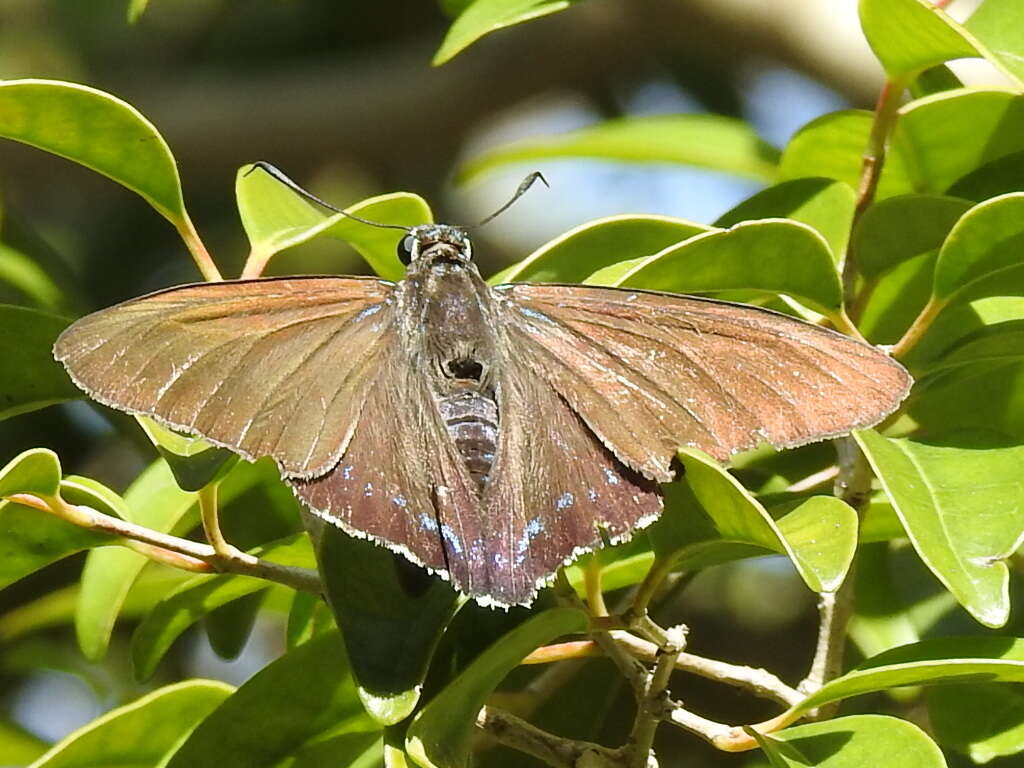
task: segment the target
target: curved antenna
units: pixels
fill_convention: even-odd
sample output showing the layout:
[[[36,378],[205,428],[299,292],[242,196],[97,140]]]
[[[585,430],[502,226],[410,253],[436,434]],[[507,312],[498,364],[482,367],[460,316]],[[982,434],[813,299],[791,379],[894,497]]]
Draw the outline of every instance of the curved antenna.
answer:
[[[518,200],[521,196],[525,194],[536,181],[540,180],[546,187],[550,188],[550,185],[540,171],[534,171],[523,180],[510,200],[493,213],[477,223],[474,227],[479,227],[489,222],[505,211]]]
[[[243,176],[247,176],[257,169],[262,170],[276,180],[304,198],[332,211],[365,224],[377,227],[398,229],[408,232],[413,228],[408,226],[380,223],[363,218],[340,209],[307,191],[295,182],[277,167],[266,161],[256,161]]]

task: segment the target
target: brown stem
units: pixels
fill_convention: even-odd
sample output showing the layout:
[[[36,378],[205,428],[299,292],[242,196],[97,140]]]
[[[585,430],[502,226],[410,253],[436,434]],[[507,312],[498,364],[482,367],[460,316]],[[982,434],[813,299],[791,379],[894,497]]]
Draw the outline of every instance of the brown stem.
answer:
[[[903,359],[916,345],[924,335],[936,317],[946,305],[946,300],[940,300],[933,296],[928,302],[905,333],[893,347],[891,351],[892,356],[898,359]]]
[[[197,570],[196,561],[202,561],[218,572],[239,574],[276,582],[295,589],[320,594],[322,590],[318,574],[313,570],[274,563],[237,550],[227,555],[216,552],[212,546],[165,534],[100,512],[87,506],[70,504],[59,497],[44,497],[31,494],[13,494],[5,499],[48,512],[80,527],[112,535],[180,555],[187,559],[177,561],[164,553],[158,556],[161,561],[171,565],[183,564],[187,570]],[[135,548],[147,555],[153,550]]]
[[[182,220],[174,222],[179,233],[189,250],[203,278],[208,282],[214,282],[223,280],[222,276],[202,241],[190,218],[186,214]]]
[[[530,755],[556,768],[576,768],[583,766],[598,768],[623,768],[623,751],[606,748],[594,743],[563,738],[544,731],[509,713],[486,705],[478,714],[476,724],[497,741],[507,746]]]

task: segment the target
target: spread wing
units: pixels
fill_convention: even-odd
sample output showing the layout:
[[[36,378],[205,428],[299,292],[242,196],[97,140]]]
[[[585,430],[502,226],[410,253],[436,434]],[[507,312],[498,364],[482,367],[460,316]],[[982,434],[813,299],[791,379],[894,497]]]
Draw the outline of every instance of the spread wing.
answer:
[[[523,364],[535,368],[621,461],[648,477],[666,482],[672,475],[669,464],[678,446],[694,446],[721,460],[764,441],[778,447],[798,445],[875,424],[896,408],[910,390],[911,378],[899,364],[875,348],[842,335],[769,310],[714,300],[617,288],[537,284],[499,285],[495,294],[505,298],[506,325]]]
[[[100,402],[125,411],[147,415],[168,426],[196,434],[250,458],[273,455],[287,475],[312,476],[325,471],[337,461],[349,441],[376,370],[381,349],[394,342],[392,284],[373,278],[331,277],[295,277],[199,284],[170,289],[126,302],[81,318],[60,336],[53,350],[76,384]]]
[[[446,429],[422,375],[405,361],[400,345],[394,345],[381,355],[379,371],[367,395],[360,421],[340,462],[326,474],[312,479],[290,478],[286,480],[313,512],[355,535],[382,542],[420,564],[449,576],[457,587],[477,597],[488,593],[478,589],[469,564],[471,560],[486,558],[487,522],[482,514],[474,483]],[[502,510],[492,510],[492,517],[501,516]]]

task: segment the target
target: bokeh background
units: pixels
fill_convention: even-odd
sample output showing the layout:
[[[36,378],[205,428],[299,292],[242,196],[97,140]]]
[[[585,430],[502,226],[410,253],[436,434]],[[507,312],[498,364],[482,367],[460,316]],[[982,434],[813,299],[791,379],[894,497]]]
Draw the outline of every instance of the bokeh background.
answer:
[[[236,275],[247,252],[232,193],[237,168],[256,159],[268,159],[323,197],[343,206],[374,194],[408,189],[429,199],[439,220],[471,224],[505,201],[529,168],[508,167],[459,188],[451,182],[460,163],[487,148],[532,135],[562,132],[616,116],[708,111],[746,119],[768,142],[781,147],[800,126],[826,111],[872,105],[882,77],[858,29],[855,0],[589,0],[566,11],[486,37],[442,68],[429,66],[458,0],[156,0],[136,25],[126,22],[127,0],[0,0],[0,78],[39,77],[77,81],[111,92],[136,106],[158,127],[178,159],[189,211],[225,275]],[[0,242],[17,245],[75,288],[60,310],[74,315],[161,287],[200,279],[173,229],[134,194],[87,170],[25,146],[0,141]],[[50,741],[140,692],[125,661],[124,634],[102,665],[85,664],[62,617],[72,610],[79,559],[71,558],[0,593],[0,717]],[[619,213],[661,213],[708,223],[759,187],[751,180],[689,168],[559,159],[541,165],[552,189],[537,188],[475,237],[485,275],[523,257],[544,241],[592,218]],[[800,678],[813,641],[815,614],[810,596],[782,560],[765,559],[711,569],[688,586],[673,618],[693,626],[693,649],[740,662],[762,664],[770,658],[791,682]],[[90,475],[120,490],[152,457],[147,443],[111,414],[78,401],[0,422],[0,465],[27,447],[56,449],[67,471]],[[280,628],[270,611],[239,660],[217,660],[200,633],[189,634],[161,673],[244,680],[280,650]],[[272,273],[365,271],[358,257],[334,241],[311,243],[279,256]],[[688,679],[687,699],[709,702],[708,716],[737,720],[751,714],[745,696]],[[995,82],[995,75],[978,61],[953,66],[967,82]],[[36,597],[59,588],[46,620],[26,609]],[[904,585],[929,582],[913,558],[908,558]],[[730,755],[722,765],[754,765],[759,758]],[[951,11],[965,16],[976,3],[962,0]],[[20,301],[0,282],[0,301]],[[10,253],[0,246],[0,277]]]

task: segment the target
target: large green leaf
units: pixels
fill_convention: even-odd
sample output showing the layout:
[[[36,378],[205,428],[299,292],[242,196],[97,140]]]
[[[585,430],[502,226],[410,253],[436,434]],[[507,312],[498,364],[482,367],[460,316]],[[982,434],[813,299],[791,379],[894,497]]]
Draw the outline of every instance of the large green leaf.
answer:
[[[1024,246],[1024,193],[1011,193],[976,205],[964,214],[953,228],[942,247],[935,270],[934,296],[938,299],[946,302],[954,294],[968,286],[1000,271],[1019,266],[1021,262],[1021,251]]]
[[[666,216],[648,215],[620,215],[592,221],[571,230],[541,246],[526,258],[495,275],[488,282],[495,284],[507,282],[555,282],[578,283],[600,269],[621,261],[649,256],[671,245],[708,230],[706,226]]]
[[[379,732],[362,709],[349,673],[342,642],[338,632],[329,632],[314,638],[284,655],[256,674],[199,725],[170,761],[167,768],[275,768],[290,757],[295,760],[286,765],[349,766],[379,738]],[[327,741],[331,741],[331,762],[313,762],[311,754]]]
[[[899,647],[870,658],[842,676],[830,682],[789,710],[789,715],[798,715],[829,703],[859,695],[907,685],[966,683],[982,680],[990,682],[1024,682],[1024,640],[1017,638],[987,636],[983,637],[945,637]]]
[[[707,517],[702,522],[676,486],[666,487],[666,518],[649,532],[658,557],[676,559],[683,567],[694,568],[739,556],[774,552],[787,555],[808,587],[816,592],[834,591],[840,586],[852,560],[856,545],[857,518],[852,508],[834,497],[816,496],[786,509],[787,514],[777,522],[741,483],[707,455],[695,449],[683,449],[678,455],[685,468],[686,484]],[[739,552],[721,553],[722,545]],[[674,521],[669,517],[680,512],[685,516]]]
[[[0,471],[0,497],[23,493],[41,496],[54,496],[58,493],[61,477],[61,467],[57,455],[49,449],[37,448],[23,452],[10,461]]]
[[[139,194],[176,226],[187,220],[176,163],[167,144],[152,124],[132,106],[106,93],[86,86],[58,81],[27,79],[0,82],[0,136],[23,142],[82,164],[107,176]]]
[[[459,180],[465,181],[493,168],[512,163],[532,162],[544,158],[586,157],[617,161],[652,163],[667,163],[706,168],[765,181],[774,181],[778,151],[762,141],[746,122],[714,115],[684,114],[617,119],[563,134],[532,139],[494,149],[471,160],[459,170]]]
[[[1018,686],[979,684],[954,688],[938,687],[928,691],[928,707],[929,719],[940,743],[968,754],[975,763],[986,763],[995,758],[1024,752],[1024,696]]]
[[[408,753],[422,768],[461,768],[467,764],[476,716],[498,684],[533,650],[561,636],[586,631],[588,622],[585,614],[574,609],[559,608],[549,610],[532,617],[509,632],[479,656],[420,711],[409,728],[406,744]]]
[[[681,293],[699,293],[744,290],[791,295],[826,314],[837,312],[842,304],[842,293],[839,279],[828,244],[820,234],[807,225],[787,220],[763,220],[741,223],[728,230],[717,230],[698,235],[633,264],[611,283],[615,285]],[[607,270],[587,280],[595,284],[601,275],[609,275]]]
[[[25,765],[31,762],[47,751],[49,745],[45,742],[15,724],[0,719],[0,755],[3,755],[6,762],[11,765]]]
[[[905,439],[887,439],[870,429],[855,434],[921,558],[973,616],[986,626],[1001,627],[1009,615],[1008,572],[1005,559],[1015,550],[1024,531],[1024,518],[1017,511],[1024,507],[1024,487],[1020,482],[1024,446],[1001,448],[970,447],[979,443],[963,436],[958,447],[930,445]]]
[[[903,262],[939,248],[957,221],[971,206],[970,201],[936,195],[902,195],[883,200],[868,208],[860,219],[854,232],[852,242],[859,270],[868,279],[875,279]]]
[[[51,351],[56,338],[68,324],[67,319],[40,310],[10,305],[0,305],[0,326],[5,330],[0,337],[0,357],[4,362],[0,375],[0,420],[67,400],[83,397],[83,393],[73,384],[61,365],[54,360]]]
[[[118,766],[122,768],[159,768],[203,719],[232,694],[233,688],[222,682],[203,680],[192,680],[160,688],[130,704],[111,711],[69,735],[32,764],[31,768],[96,768],[100,766]]]
[[[905,83],[913,76],[926,69],[952,59],[981,56],[978,48],[960,26],[927,0],[860,0],[859,7],[862,28],[872,49],[891,78]]]
[[[180,634],[205,615],[217,608],[267,588],[269,582],[255,577],[217,574],[197,576],[182,585],[156,606],[136,629],[132,642],[132,655],[137,678],[144,680],[151,677],[157,665]],[[285,565],[309,568],[316,565],[309,539],[302,533],[286,539],[252,551],[258,557]]]
[[[854,213],[855,195],[853,188],[844,183],[824,178],[803,178],[783,182],[763,190],[742,202],[719,218],[715,223],[716,227],[728,228],[743,221],[772,218],[784,218],[800,222],[817,230],[829,244],[833,255],[837,260],[844,255]]]
[[[1024,82],[1024,8],[1018,0],[985,0],[966,22],[965,27],[978,40],[985,45],[990,57],[997,59],[1002,65],[1004,71],[1014,76],[1018,82]]]
[[[563,10],[579,0],[473,0],[464,8],[449,29],[443,42],[433,59],[433,65],[438,66],[448,61],[470,45],[489,33]]]
[[[855,715],[789,728],[773,734],[767,739],[783,746],[776,753],[781,768],[865,768],[869,766],[892,768],[946,768],[946,763],[938,746],[917,725],[892,717],[877,715]]]
[[[332,526],[324,526],[318,546],[318,559],[325,594],[343,634],[353,674],[366,710],[380,723],[390,725],[406,718],[416,706],[431,657],[445,627],[458,607],[458,595],[448,583],[409,563],[405,558],[369,541],[355,538]]]
[[[236,175],[236,195],[241,221],[250,241],[251,251],[250,260],[261,265],[277,253],[323,235],[347,242],[361,254],[379,276],[394,280],[402,279],[405,269],[396,255],[397,243],[406,234],[400,229],[376,227],[356,221],[341,214],[327,215],[302,197],[261,170],[252,171],[253,166],[243,166]],[[382,224],[410,226],[432,222],[431,209],[422,198],[412,193],[399,192],[366,199],[345,209],[349,213]]]

